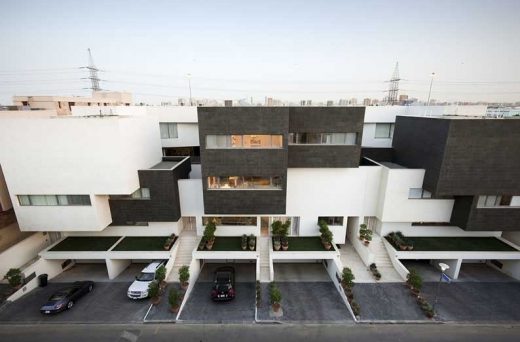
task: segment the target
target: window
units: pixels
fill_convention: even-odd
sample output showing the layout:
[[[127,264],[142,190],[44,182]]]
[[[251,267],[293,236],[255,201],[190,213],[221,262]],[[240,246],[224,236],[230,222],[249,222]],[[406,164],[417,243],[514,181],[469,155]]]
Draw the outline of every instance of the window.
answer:
[[[160,129],[161,139],[167,139],[178,138],[177,123],[160,123]]]
[[[135,191],[135,192],[131,194],[131,198],[136,199],[150,199],[150,193],[149,188],[140,188]]]
[[[506,195],[488,195],[486,196],[479,196],[477,207],[516,207],[520,206],[520,196]]]
[[[22,206],[91,206],[90,196],[88,195],[18,195],[19,204]]]
[[[427,199],[432,197],[431,193],[428,191],[424,189],[420,188],[410,188],[408,198],[411,199]]]
[[[283,148],[283,135],[269,135],[249,134],[247,135],[206,135],[206,148],[254,148]]]
[[[328,224],[326,225],[335,226],[342,226],[343,224],[343,217],[318,217],[318,222],[323,221],[324,221]]]
[[[303,144],[326,145],[355,145],[357,138],[357,133],[289,133],[289,144]]]
[[[203,216],[203,225],[210,223],[208,222],[213,222],[217,225],[232,226],[257,226],[257,217],[221,217],[207,216]]]
[[[219,189],[223,190],[230,189],[249,189],[260,190],[265,189],[269,190],[282,188],[282,182],[281,177],[276,176],[272,177],[244,176],[212,176],[207,178],[208,184],[208,189]]]
[[[394,128],[394,124],[390,123],[376,123],[375,132],[375,138],[392,138],[393,136]]]

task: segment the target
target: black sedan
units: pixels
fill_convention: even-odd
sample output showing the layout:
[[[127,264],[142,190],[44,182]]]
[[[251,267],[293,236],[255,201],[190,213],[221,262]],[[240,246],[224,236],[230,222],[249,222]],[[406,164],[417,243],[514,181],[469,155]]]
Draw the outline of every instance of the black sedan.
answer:
[[[76,281],[71,286],[64,288],[60,289],[54,293],[44,305],[40,309],[41,314],[48,314],[57,313],[73,307],[76,301],[84,295],[92,291],[94,286],[94,281]]]
[[[213,301],[225,301],[232,300],[235,296],[235,272],[233,267],[220,267],[215,271],[214,278],[214,284],[211,293],[211,297]]]

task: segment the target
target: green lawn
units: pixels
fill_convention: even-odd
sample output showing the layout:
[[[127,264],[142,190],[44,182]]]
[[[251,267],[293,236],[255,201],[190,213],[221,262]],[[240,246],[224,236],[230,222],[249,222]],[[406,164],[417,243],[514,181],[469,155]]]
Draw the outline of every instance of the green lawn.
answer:
[[[108,237],[68,237],[64,240],[49,250],[50,251],[106,251],[121,237],[113,236]]]
[[[323,246],[321,242],[321,237],[288,237],[288,244],[289,246],[288,251],[327,251]],[[335,251],[332,247],[329,251]],[[282,249],[279,250],[282,251]]]
[[[242,251],[241,244],[242,238],[240,237],[216,237],[212,249],[212,251]],[[248,247],[246,251],[250,251]],[[203,249],[206,250],[208,249]]]
[[[164,236],[165,237],[125,237],[112,251],[164,251],[163,247],[165,242],[168,237]]]
[[[516,251],[516,249],[493,237],[411,237],[405,236],[414,246],[414,251]]]

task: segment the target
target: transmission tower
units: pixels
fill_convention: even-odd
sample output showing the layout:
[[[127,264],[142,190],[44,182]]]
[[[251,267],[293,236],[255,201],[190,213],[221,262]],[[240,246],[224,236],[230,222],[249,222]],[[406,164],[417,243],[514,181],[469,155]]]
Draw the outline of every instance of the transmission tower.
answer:
[[[89,60],[89,64],[86,68],[85,66],[84,68],[89,70],[89,77],[85,78],[90,80],[91,82],[91,87],[86,89],[90,89],[93,91],[100,91],[101,89],[99,85],[100,78],[99,80],[98,75],[98,73],[99,69],[95,67],[93,59],[90,48],[88,48]]]
[[[398,103],[398,101],[399,81],[401,80],[399,76],[399,65],[397,61],[396,64],[393,74],[391,78],[388,82],[390,83],[389,86],[388,94],[386,103],[390,105],[394,105]]]

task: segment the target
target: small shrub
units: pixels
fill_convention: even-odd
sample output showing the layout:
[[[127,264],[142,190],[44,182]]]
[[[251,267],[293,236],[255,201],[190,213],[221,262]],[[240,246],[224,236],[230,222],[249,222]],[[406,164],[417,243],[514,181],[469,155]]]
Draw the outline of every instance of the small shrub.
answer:
[[[216,225],[215,222],[211,221],[206,224],[203,235],[206,241],[213,241],[215,238]]]
[[[149,284],[148,289],[148,293],[151,298],[157,298],[159,295],[159,285],[157,281],[153,281]]]
[[[345,268],[343,268],[342,274],[342,278],[341,282],[344,288],[348,288],[350,289],[354,286],[354,282],[355,277],[353,274],[351,269],[347,267]]]
[[[278,287],[274,282],[271,282],[270,287],[270,300],[271,304],[278,304],[280,303],[282,299],[281,292]]]
[[[360,306],[356,301],[352,300],[350,304],[353,312],[355,316],[359,316],[360,312]]]
[[[180,300],[180,295],[178,291],[175,287],[173,287],[169,290],[168,301],[169,303],[172,308],[176,308],[178,306],[179,298]]]
[[[189,271],[189,267],[185,265],[179,269],[179,282],[180,280],[181,284],[184,284],[188,282],[190,276]]]
[[[156,280],[160,283],[164,281],[166,274],[166,269],[164,265],[162,265],[157,268],[155,275]]]
[[[16,268],[11,268],[6,274],[3,278],[8,280],[10,286],[14,288],[19,287],[22,283],[22,274],[20,269]]]
[[[415,269],[411,269],[408,275],[407,276],[407,283],[414,289],[418,291],[420,291],[422,287],[422,283],[423,283],[422,279]]]

